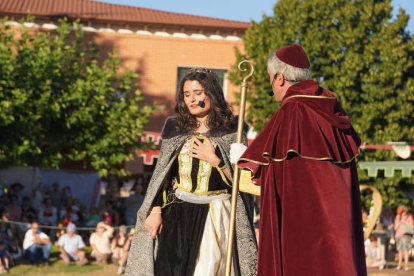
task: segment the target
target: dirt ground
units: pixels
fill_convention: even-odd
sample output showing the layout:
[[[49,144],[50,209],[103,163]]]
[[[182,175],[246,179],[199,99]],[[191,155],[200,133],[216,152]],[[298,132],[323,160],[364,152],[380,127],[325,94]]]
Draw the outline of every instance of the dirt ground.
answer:
[[[388,268],[387,268],[380,270],[376,268],[369,268],[368,271],[368,275],[371,276],[413,276],[414,274],[414,265],[412,262],[408,264],[411,269],[409,271],[401,270],[397,270],[395,269],[396,265],[389,265]]]

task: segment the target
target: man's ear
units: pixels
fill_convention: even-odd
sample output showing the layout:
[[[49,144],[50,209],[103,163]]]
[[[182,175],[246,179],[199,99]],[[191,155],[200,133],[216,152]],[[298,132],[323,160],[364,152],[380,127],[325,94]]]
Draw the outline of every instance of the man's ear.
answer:
[[[285,79],[282,73],[279,73],[277,76],[276,82],[277,82],[279,86],[284,86],[285,84]]]

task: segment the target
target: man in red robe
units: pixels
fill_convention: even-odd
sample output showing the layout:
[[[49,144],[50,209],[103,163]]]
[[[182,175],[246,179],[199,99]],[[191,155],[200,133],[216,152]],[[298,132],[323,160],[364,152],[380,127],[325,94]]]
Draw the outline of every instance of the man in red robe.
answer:
[[[364,250],[359,186],[355,158],[361,141],[353,128],[347,114],[340,105],[335,94],[321,87],[314,81],[310,79],[310,64],[305,52],[298,44],[290,46],[286,46],[272,53],[268,60],[267,67],[273,94],[276,100],[282,103],[280,108],[237,162],[240,167],[251,171],[253,182],[261,186],[260,213],[260,231],[258,269],[258,276],[280,275],[287,276],[342,276],[367,275]]]

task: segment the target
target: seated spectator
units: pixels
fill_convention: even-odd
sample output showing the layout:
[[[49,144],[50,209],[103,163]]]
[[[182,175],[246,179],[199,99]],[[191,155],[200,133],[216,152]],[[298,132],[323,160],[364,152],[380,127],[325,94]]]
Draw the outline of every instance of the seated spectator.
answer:
[[[127,206],[126,215],[126,221],[127,225],[135,225],[136,221],[137,213],[142,204],[144,200],[143,189],[142,185],[137,184],[134,188],[134,194],[131,195],[126,199],[125,204]]]
[[[18,260],[23,256],[22,251],[19,245],[19,240],[16,238],[12,239],[11,239],[9,243],[6,247],[7,251],[9,254],[9,262],[11,266],[14,266],[14,260]]]
[[[70,221],[76,225],[79,225],[80,221],[79,221],[80,219],[78,213],[80,210],[80,208],[76,205],[72,205],[70,208]]]
[[[18,259],[22,256],[21,251],[19,247],[19,238],[14,235],[13,234],[8,226],[5,222],[0,222],[0,242],[5,244],[5,250],[7,250],[8,264],[6,267],[9,267],[9,263],[12,267],[14,264],[13,259]],[[16,229],[19,229],[19,225],[17,225]]]
[[[57,209],[61,209],[60,208],[62,204],[62,192],[59,188],[59,184],[58,182],[54,182],[52,185],[52,189],[49,193],[49,197],[51,198],[52,202],[52,206],[56,207]]]
[[[76,206],[80,208],[80,204],[81,204],[79,199],[74,197],[73,196],[72,202],[72,206],[76,205]]]
[[[112,217],[109,211],[108,210],[104,210],[103,212],[102,219],[105,223],[107,225],[113,226],[112,225]]]
[[[125,265],[128,257],[130,244],[132,239],[132,237],[128,235],[127,234],[127,228],[124,224],[119,227],[119,232],[112,241],[111,245],[112,259],[113,264],[118,265],[119,265],[118,269],[117,274],[122,274],[123,272],[124,265]]]
[[[79,226],[79,218],[78,211],[80,211],[79,207],[75,205],[72,205],[68,207],[62,207],[62,209],[60,211],[60,215],[61,221],[64,226],[66,226],[71,222],[78,226]]]
[[[100,218],[98,210],[96,207],[91,207],[90,209],[90,213],[86,214],[85,219],[86,217],[86,220],[85,225],[89,227],[93,227],[97,225],[100,220]]]
[[[99,262],[103,264],[107,263],[111,254],[110,242],[110,238],[112,237],[114,230],[111,226],[107,225],[102,221],[97,224],[96,231],[91,235],[90,239],[90,243],[92,250],[91,257],[95,258]]]
[[[3,217],[5,207],[10,204],[10,201],[7,195],[3,189],[4,188],[0,188],[0,217]]]
[[[87,213],[87,206],[84,204],[80,204],[79,209],[80,207],[80,211],[78,212],[79,220],[79,225],[82,227],[84,227],[86,223],[87,217],[86,219]]]
[[[47,191],[46,190],[44,187],[43,188],[40,182],[34,189],[32,194],[31,203],[31,207],[36,211],[36,215],[39,212],[40,208],[42,205]]]
[[[369,239],[369,244],[365,246],[366,261],[367,267],[374,267],[383,268],[386,262],[386,261],[381,259],[380,249],[379,248],[377,242],[377,238],[376,238],[372,236]]]
[[[10,203],[9,205],[5,207],[4,215],[6,216],[8,220],[13,221],[19,221],[22,211],[21,207],[18,204],[18,200],[16,195],[10,195]]]
[[[49,226],[56,226],[58,218],[57,213],[57,208],[53,206],[52,207],[52,202],[51,198],[48,197],[44,199],[44,202],[39,211],[38,217],[39,219],[39,224]],[[44,229],[45,234],[51,237],[52,242],[54,242],[55,238],[55,232],[57,231],[50,229]]]
[[[10,204],[7,206],[6,206],[4,211],[3,218],[8,221],[19,221],[21,216],[22,211],[20,206],[17,204],[17,200],[18,200],[16,195],[11,195],[10,198]],[[14,224],[10,224],[10,228],[13,234],[13,235],[17,234],[16,226]]]
[[[15,195],[17,199],[17,203],[20,207],[22,204],[24,195],[22,191],[23,191],[24,187],[21,183],[17,182],[15,182],[10,186],[10,190],[9,194],[11,195]]]
[[[73,194],[71,192],[71,188],[69,186],[65,186],[62,190],[62,198],[61,200],[65,207],[68,207],[72,205],[72,202],[74,198]]]
[[[105,204],[105,208],[102,213],[102,220],[106,222],[106,224],[111,225],[118,226],[120,221],[119,217],[119,213],[113,209],[113,201],[109,200],[107,200]]]
[[[16,228],[17,232],[17,237],[21,243],[23,241],[25,233],[30,229],[31,222],[28,219],[25,215],[22,215],[20,221],[20,222],[25,224],[18,224]]]
[[[7,273],[9,272],[9,261],[11,258],[10,254],[7,252],[5,243],[1,241],[0,242],[0,274]]]
[[[126,224],[126,220],[125,216],[127,207],[126,206],[124,203],[124,200],[117,197],[112,197],[111,199],[113,202],[112,207],[113,205],[113,210],[117,212],[119,217],[119,225]]]
[[[72,223],[69,223],[66,229],[66,233],[60,237],[58,241],[59,249],[61,254],[60,256],[66,265],[70,265],[72,262],[77,261],[79,266],[84,266],[87,262],[85,255],[85,245],[80,235],[75,234],[76,230],[76,225]]]
[[[23,199],[23,203],[21,207],[22,211],[21,216],[26,216],[29,222],[37,221],[37,217],[35,209],[31,207],[31,201],[29,197],[24,197]]]
[[[0,221],[0,240],[6,244],[6,246],[7,246],[10,240],[14,238],[14,236],[12,232],[8,226],[8,224],[2,221]]]
[[[26,257],[29,258],[32,265],[35,265],[35,261],[43,257],[42,263],[49,266],[49,260],[51,248],[51,242],[49,237],[44,233],[39,231],[39,225],[37,222],[33,222],[30,229],[26,232],[23,244],[23,248],[25,252]]]

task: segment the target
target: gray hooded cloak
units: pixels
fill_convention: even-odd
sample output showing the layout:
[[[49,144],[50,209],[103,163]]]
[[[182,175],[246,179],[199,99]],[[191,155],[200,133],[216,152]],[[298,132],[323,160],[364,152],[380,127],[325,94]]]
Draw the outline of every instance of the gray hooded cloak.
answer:
[[[157,240],[153,240],[144,226],[145,221],[156,196],[161,189],[171,167],[185,142],[194,132],[190,131],[185,133],[181,133],[176,130],[176,119],[170,116],[166,121],[161,134],[162,143],[157,164],[152,177],[143,203],[137,214],[137,221],[127,263],[126,275],[133,276],[154,276],[154,261],[156,256]],[[238,258],[238,265],[242,276],[251,276],[256,275],[257,257],[257,245],[253,225],[253,198],[250,194],[239,193],[237,202],[236,223],[235,253]],[[236,141],[237,131],[237,116],[230,129],[222,127],[207,131],[207,134],[213,142],[217,143],[231,176],[233,175],[233,167],[230,162],[229,158],[230,154],[230,145]],[[243,144],[247,143],[245,136]]]

